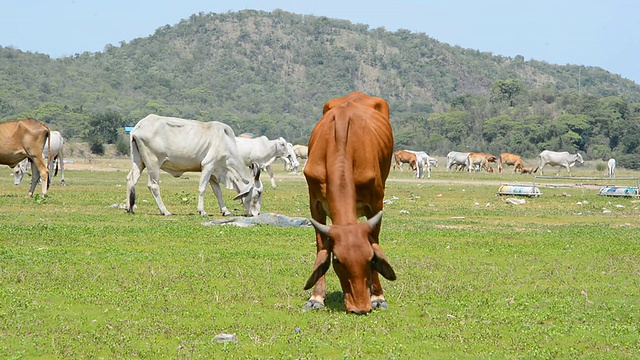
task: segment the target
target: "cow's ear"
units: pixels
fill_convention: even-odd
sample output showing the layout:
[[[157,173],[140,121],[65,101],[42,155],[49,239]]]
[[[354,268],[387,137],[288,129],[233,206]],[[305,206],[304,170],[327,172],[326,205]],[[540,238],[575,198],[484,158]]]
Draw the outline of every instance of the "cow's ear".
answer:
[[[324,249],[318,252],[315,262],[314,269],[305,286],[304,289],[307,290],[314,286],[317,281],[327,272],[330,266],[331,262],[330,252],[328,250]]]
[[[251,168],[252,173],[255,181],[258,181],[260,176],[261,171],[260,166],[256,163],[252,163]]]
[[[374,255],[372,261],[372,268],[377,272],[387,279],[391,281],[396,280],[396,275],[393,269],[389,263],[386,256],[378,244],[375,242],[372,246],[374,251]]]
[[[233,199],[234,200],[242,199],[244,197],[248,195],[253,188],[253,186],[249,186],[251,187],[247,187],[246,190],[243,191],[238,193]]]

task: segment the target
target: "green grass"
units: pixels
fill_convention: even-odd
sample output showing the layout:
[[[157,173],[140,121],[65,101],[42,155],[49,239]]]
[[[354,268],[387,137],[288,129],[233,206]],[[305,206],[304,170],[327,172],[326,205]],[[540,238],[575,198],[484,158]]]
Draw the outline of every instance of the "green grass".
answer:
[[[172,217],[161,217],[146,184],[146,171],[138,184],[138,212],[133,216],[112,205],[125,203],[125,172],[66,171],[67,187],[60,187],[55,178],[48,197],[42,201],[24,197],[29,185],[14,186],[6,166],[0,181],[0,358],[298,358],[400,358],[640,358],[640,239],[638,225],[640,204],[636,199],[599,197],[596,189],[543,187],[541,198],[527,198],[524,205],[510,205],[496,194],[499,182],[528,182],[532,178],[513,174],[466,174],[435,169],[432,180],[410,181],[410,175],[392,172],[386,196],[399,198],[385,207],[381,243],[399,278],[394,282],[382,280],[390,310],[376,311],[365,317],[345,314],[340,286],[332,269],[328,274],[326,309],[308,313],[302,309],[310,293],[302,289],[312,269],[315,253],[313,229],[258,226],[248,228],[201,226],[206,219],[196,215],[197,173],[178,180],[162,174],[161,192]],[[262,211],[308,217],[308,195],[303,177],[280,176],[277,189],[265,188]],[[227,206],[238,215],[243,212],[232,191],[224,190]],[[205,196],[205,210],[213,215],[220,212],[210,188]],[[220,333],[237,333],[238,343],[218,344],[213,338]],[[575,175],[593,176],[585,168]]]

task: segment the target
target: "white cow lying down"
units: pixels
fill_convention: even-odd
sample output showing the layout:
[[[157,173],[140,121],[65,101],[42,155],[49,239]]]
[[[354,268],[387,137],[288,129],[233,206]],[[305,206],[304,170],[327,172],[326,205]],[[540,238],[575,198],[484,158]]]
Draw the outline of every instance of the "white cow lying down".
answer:
[[[227,125],[219,122],[203,122],[170,117],[165,117],[152,114],[139,121],[130,133],[132,168],[127,177],[127,195],[125,208],[132,214],[135,201],[135,185],[144,169],[147,168],[149,175],[148,186],[162,215],[171,215],[161,199],[159,186],[160,168],[177,178],[185,172],[201,172],[197,210],[202,216],[207,215],[204,210],[204,194],[208,182],[216,195],[222,214],[226,216],[231,215],[224,203],[219,183],[230,183],[238,194],[234,199],[241,199],[245,208],[245,215],[254,216],[260,213],[263,187],[259,177],[260,171],[257,165],[253,166],[253,174],[244,164],[239,155],[233,130]]]

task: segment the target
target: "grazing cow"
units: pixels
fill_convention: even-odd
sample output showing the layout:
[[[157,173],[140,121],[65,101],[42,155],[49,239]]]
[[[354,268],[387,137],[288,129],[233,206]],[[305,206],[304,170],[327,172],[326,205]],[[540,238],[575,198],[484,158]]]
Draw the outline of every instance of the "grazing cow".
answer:
[[[43,154],[43,150],[47,141],[50,136],[50,130],[43,122],[33,119],[26,119],[0,123],[0,164],[7,165],[13,169],[22,161],[28,158],[36,165],[34,169],[28,196],[32,196],[41,175],[42,178],[42,194],[44,197],[47,193],[49,182],[49,171]],[[50,154],[50,150],[46,153]]]
[[[517,155],[509,153],[501,153],[499,160],[499,168],[498,166],[499,173],[501,173],[505,165],[514,166],[514,174],[518,170],[522,170],[524,163],[521,157]]]
[[[608,176],[613,178],[614,176],[615,178],[616,159],[612,158],[610,159],[609,159],[607,164],[608,168]]]
[[[330,100],[324,107],[323,116],[312,131],[309,143],[309,157],[303,173],[308,184],[312,222],[316,232],[317,254],[312,274],[305,285],[305,290],[314,287],[312,295],[304,307],[308,309],[324,307],[325,294],[325,274],[332,263],[343,290],[346,312],[363,315],[375,308],[387,308],[378,274],[395,281],[396,276],[379,244],[385,183],[390,170],[393,147],[393,136],[389,118],[389,104],[383,99],[355,92],[344,97]],[[325,225],[327,215],[332,219],[332,226]],[[365,222],[357,222],[362,215],[369,219]]]
[[[48,166],[49,174],[54,174],[51,176],[56,176],[58,167],[59,166],[61,173],[61,185],[65,186],[64,171],[63,144],[64,140],[59,131],[50,131],[50,139],[48,139],[43,149],[43,157],[48,158],[49,162]],[[27,158],[22,161],[13,169],[14,182],[15,186],[20,184],[29,164],[29,159]],[[54,173],[54,165],[56,165]]]
[[[520,168],[521,170],[521,174],[532,174],[536,173],[538,169],[537,168],[529,167],[524,167],[524,166]]]
[[[297,162],[297,158],[292,148],[287,147],[287,141],[281,137],[274,140],[270,140],[264,136],[252,138],[236,137],[236,142],[239,154],[246,166],[250,166],[255,163],[268,172],[270,178],[272,189],[277,187],[271,167],[271,163],[278,157],[290,157],[292,162]]]
[[[295,172],[297,173],[299,166],[299,161],[297,160],[297,156],[295,155],[295,151],[293,150],[293,146],[291,143],[287,142],[287,150],[288,154],[292,154],[294,155],[289,155],[285,157],[281,157],[282,160],[283,158],[284,164],[284,170],[287,171]],[[295,158],[295,161],[290,160]]]
[[[415,168],[417,178],[424,178],[425,170],[425,166],[427,170],[427,178],[431,178],[431,167],[436,165],[436,168],[438,164],[437,159],[430,157],[426,152],[422,151],[418,151],[406,150],[407,151],[416,154],[416,170]]]
[[[417,169],[417,156],[414,152],[403,150],[398,150],[393,153],[394,162],[393,163],[393,169],[399,168],[401,172],[403,170],[402,166],[405,162],[409,164],[410,168],[414,170]]]
[[[454,165],[458,166],[458,165],[462,166],[457,170],[461,170],[465,167],[470,168],[470,162],[469,157],[470,153],[466,152],[451,151],[447,155],[447,164],[446,169],[447,171],[453,167]]]
[[[471,152],[469,155],[469,172],[474,171],[479,171],[481,168],[486,170],[488,172],[493,172],[493,168],[489,164],[489,162],[496,163],[497,159],[494,155],[482,153]]]
[[[293,145],[293,149],[295,154],[298,159],[305,159],[305,167],[306,165],[306,160],[308,157],[308,146],[296,144],[297,145]]]
[[[247,216],[259,215],[261,204],[263,187],[259,177],[261,172],[257,164],[252,167],[253,173],[246,167],[238,152],[234,132],[228,125],[218,122],[203,122],[170,117],[165,117],[152,114],[139,121],[130,133],[132,168],[127,177],[127,187],[126,210],[132,214],[135,201],[135,185],[144,169],[148,168],[149,177],[147,185],[153,196],[162,215],[171,215],[161,199],[159,186],[161,169],[177,178],[185,172],[201,172],[197,210],[201,215],[206,216],[204,209],[204,194],[208,182],[216,196],[223,216],[231,215],[222,198],[220,183],[231,184],[238,194],[234,199],[241,199]]]
[[[569,176],[571,176],[570,167],[574,166],[576,162],[584,163],[582,156],[578,153],[574,154],[570,154],[569,152],[559,152],[544,150],[539,155],[539,163],[537,169],[539,169],[544,176],[543,171],[544,166],[548,165],[561,167],[565,167],[568,172]]]

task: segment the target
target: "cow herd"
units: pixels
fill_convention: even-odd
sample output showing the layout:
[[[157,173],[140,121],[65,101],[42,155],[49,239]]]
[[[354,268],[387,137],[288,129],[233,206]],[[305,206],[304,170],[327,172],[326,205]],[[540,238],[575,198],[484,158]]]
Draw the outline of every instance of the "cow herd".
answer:
[[[203,122],[151,114],[139,121],[130,133],[132,167],[126,178],[126,210],[133,214],[136,198],[136,184],[145,168],[148,173],[147,185],[162,215],[171,215],[162,199],[160,189],[160,169],[176,177],[186,172],[200,172],[197,210],[200,215],[207,215],[204,208],[204,194],[208,185],[213,190],[223,216],[231,215],[222,198],[221,184],[237,193],[235,198],[242,202],[246,216],[260,215],[263,190],[260,174],[265,171],[269,174],[272,188],[276,187],[271,166],[275,159],[282,158],[290,170],[298,171],[299,159],[307,159],[303,171],[308,187],[311,222],[315,230],[316,259],[304,289],[314,289],[304,308],[315,309],[323,307],[326,293],[325,276],[331,264],[340,281],[347,313],[366,314],[373,309],[387,309],[379,274],[389,280],[396,280],[396,275],[379,243],[386,181],[392,166],[400,170],[406,162],[419,178],[431,176],[431,166],[438,166],[437,160],[422,151],[400,150],[394,152],[394,139],[389,117],[389,105],[384,99],[354,92],[343,97],[329,100],[324,106],[323,114],[311,133],[308,146],[292,145],[282,138],[272,140],[262,137],[248,139],[236,136],[231,127],[219,122]],[[53,164],[56,157],[62,169],[62,137],[39,120],[29,119],[0,123],[0,163],[15,168],[16,179],[24,173],[27,162],[35,164],[29,194],[33,194],[38,179],[42,177],[42,195],[46,195]],[[493,172],[492,164],[498,163],[499,173],[507,166],[513,166],[514,172],[529,173],[542,172],[546,165],[564,167],[568,171],[577,162],[583,163],[582,155],[544,150],[540,155],[537,168],[527,167],[520,156],[504,152],[498,157],[490,154],[451,151],[447,156],[446,169]],[[609,161],[609,176],[615,174],[615,159]],[[359,217],[366,217],[366,221],[360,222]]]
[[[521,156],[510,153],[501,153],[499,157],[490,154],[475,152],[464,152],[452,151],[447,154],[447,159],[446,170],[448,171],[452,169],[461,171],[466,170],[470,172],[477,172],[483,170],[490,173],[495,172],[490,163],[498,163],[498,172],[501,173],[506,166],[513,166],[514,173],[533,174],[539,171],[542,175],[544,167],[548,165],[560,167],[565,167],[570,177],[571,173],[570,168],[574,166],[576,162],[584,163],[582,156],[578,153],[574,154],[567,152],[559,152],[544,150],[539,154],[537,167],[527,167],[524,162]],[[406,162],[412,170],[416,172],[416,178],[424,177],[424,166],[428,168],[429,179],[431,171],[431,165],[437,166],[437,160],[431,157],[424,152],[408,150],[399,150],[393,153],[393,168],[403,171],[402,166]],[[612,177],[615,176],[615,160],[611,159],[608,164],[609,170],[608,174]]]

